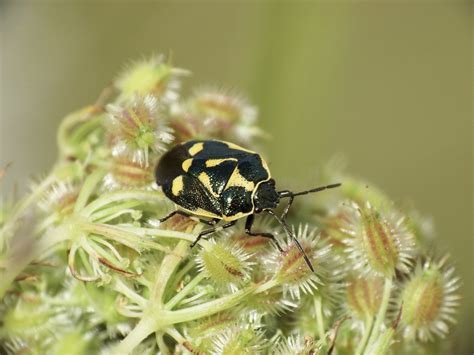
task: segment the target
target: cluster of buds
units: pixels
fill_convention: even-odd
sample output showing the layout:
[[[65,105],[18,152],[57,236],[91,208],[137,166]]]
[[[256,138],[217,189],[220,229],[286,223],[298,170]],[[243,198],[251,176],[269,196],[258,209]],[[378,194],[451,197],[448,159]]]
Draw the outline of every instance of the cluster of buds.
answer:
[[[366,189],[366,183],[339,172],[335,181],[343,183],[342,187],[325,194],[329,199],[306,197],[308,203],[293,210],[288,221],[295,224],[284,232],[271,220],[257,215],[253,230],[271,233],[277,239],[246,235],[242,224],[202,239],[193,249],[189,247],[204,226],[197,221],[177,214],[164,222],[159,221],[174,208],[154,182],[154,168],[161,155],[175,144],[191,139],[221,139],[251,147],[262,133],[256,125],[257,111],[246,99],[221,90],[200,90],[187,99],[180,96],[181,79],[189,72],[174,67],[159,55],[129,66],[97,102],[67,116],[58,131],[59,158],[51,173],[32,188],[32,193],[15,205],[3,203],[0,212],[0,353],[101,353],[291,354],[355,353],[420,352],[445,346],[441,342],[450,332],[460,300],[459,279],[446,257],[434,257],[427,250],[425,242],[430,229],[416,212],[399,209],[377,188]],[[310,269],[294,239],[298,241],[315,271]]]
[[[212,89],[210,90],[200,90],[181,106],[176,106],[173,115],[172,126],[176,133],[177,141],[185,141],[191,139],[211,137],[218,139],[227,140],[246,146],[252,143],[253,139],[263,135],[261,130],[255,126],[257,116],[257,112],[256,108],[250,105],[243,97],[234,95],[221,90]]]

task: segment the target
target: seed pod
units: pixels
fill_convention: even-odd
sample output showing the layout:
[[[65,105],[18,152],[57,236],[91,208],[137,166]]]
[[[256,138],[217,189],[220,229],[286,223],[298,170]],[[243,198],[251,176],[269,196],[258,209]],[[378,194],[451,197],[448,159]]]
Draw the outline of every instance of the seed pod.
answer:
[[[242,251],[244,250],[235,244],[229,244],[227,238],[221,238],[218,242],[212,241],[202,249],[197,259],[200,270],[205,273],[214,283],[220,287],[228,288],[233,291],[237,290],[239,286],[249,281],[251,268],[254,263],[249,260],[252,255]]]
[[[349,278],[346,290],[346,305],[351,316],[358,320],[365,321],[368,317],[370,318],[375,316],[380,306],[383,289],[384,280],[381,278],[364,278],[353,276]]]
[[[346,204],[349,213],[352,213],[352,217],[343,229],[347,234],[347,238],[343,240],[346,245],[346,252],[351,263],[351,267],[356,270],[360,270],[363,274],[377,276],[384,276],[390,278],[394,276],[396,269],[405,274],[409,271],[414,245],[414,238],[412,232],[406,225],[404,216],[400,216],[393,210],[388,210],[382,213],[377,210],[369,203],[362,206],[352,202]]]
[[[449,325],[456,322],[454,316],[459,305],[460,297],[457,291],[460,285],[460,281],[458,277],[454,276],[454,268],[448,265],[447,261],[448,257],[444,257],[438,260],[428,260],[422,264],[418,264],[413,275],[404,286],[399,301],[403,306],[403,310],[401,320],[404,331],[404,336],[408,338],[424,341],[432,340],[434,335],[441,337],[447,336],[449,329]]]
[[[151,95],[144,96],[134,96],[133,100],[122,105],[115,105],[109,104],[106,108],[109,114],[109,118],[107,124],[109,145],[111,145],[112,155],[116,157],[128,156],[130,160],[145,167],[149,165],[149,156],[150,152],[156,153],[161,152],[166,148],[166,144],[170,143],[173,139],[170,128],[167,127],[166,117],[161,108],[157,98]]]
[[[118,77],[115,83],[116,88],[121,92],[117,101],[121,102],[133,99],[135,94],[144,95],[151,94],[156,97],[162,102],[169,103],[176,101],[179,97],[179,90],[181,85],[180,78],[184,75],[190,74],[187,70],[180,69],[172,67],[169,63],[165,63],[163,55],[154,56],[147,60],[140,61],[132,64]]]

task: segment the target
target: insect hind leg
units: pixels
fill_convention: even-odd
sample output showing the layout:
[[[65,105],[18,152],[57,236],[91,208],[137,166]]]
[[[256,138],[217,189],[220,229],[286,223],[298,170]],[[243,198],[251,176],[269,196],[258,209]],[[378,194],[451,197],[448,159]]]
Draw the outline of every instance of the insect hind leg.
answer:
[[[199,241],[203,236],[222,230],[228,228],[233,227],[231,226],[235,225],[236,221],[232,221],[223,225],[208,229],[201,232],[199,234],[195,240],[191,243],[190,248],[193,248]]]
[[[254,219],[255,216],[252,214],[247,217],[245,225],[245,231],[247,235],[252,236],[259,236],[270,239],[274,242],[280,252],[283,252],[283,250],[279,244],[277,240],[273,234],[266,232],[252,232],[251,230],[253,225]]]
[[[166,221],[175,215],[180,215],[191,219],[210,226],[215,226],[218,220],[218,219],[207,220],[201,219],[196,217],[191,214],[181,210],[175,210],[160,219],[159,220],[160,224]]]

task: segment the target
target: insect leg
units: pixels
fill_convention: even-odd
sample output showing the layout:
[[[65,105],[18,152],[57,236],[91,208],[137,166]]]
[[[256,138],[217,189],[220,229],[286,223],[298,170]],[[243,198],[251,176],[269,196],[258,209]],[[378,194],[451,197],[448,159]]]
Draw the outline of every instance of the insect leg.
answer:
[[[289,199],[288,203],[283,212],[280,218],[283,220],[286,220],[287,215],[292,204],[294,200],[294,196],[290,196]]]
[[[190,248],[193,248],[199,241],[202,237],[208,234],[228,228],[233,226],[234,224],[235,226],[236,221],[232,221],[220,226],[219,226],[205,230],[199,233],[199,234],[195,240],[191,243]]]
[[[281,247],[273,234],[265,232],[253,232],[251,231],[255,216],[252,214],[247,217],[245,225],[245,231],[247,235],[252,236],[259,236],[271,239],[275,244],[280,252],[283,252],[283,249]]]
[[[292,239],[302,255],[306,263],[311,271],[314,272],[314,269],[312,264],[301,245],[294,235],[291,231],[285,219],[282,219],[271,210],[263,210],[273,216],[284,229],[287,235]]]
[[[179,215],[190,218],[191,219],[196,220],[202,223],[210,226],[214,226],[217,222],[218,220],[215,219],[211,220],[206,220],[198,218],[187,212],[179,210],[175,210],[170,213],[164,217],[160,219],[159,220],[160,223],[164,222],[175,215]]]
[[[177,214],[187,217],[190,217],[191,215],[183,211],[178,210],[174,210],[176,211],[173,211],[164,217],[160,218],[159,221],[161,223],[166,221],[172,217]]]

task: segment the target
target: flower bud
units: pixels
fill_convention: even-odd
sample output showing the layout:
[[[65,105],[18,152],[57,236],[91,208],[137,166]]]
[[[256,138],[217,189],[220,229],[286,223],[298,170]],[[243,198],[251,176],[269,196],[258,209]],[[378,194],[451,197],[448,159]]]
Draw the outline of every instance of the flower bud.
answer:
[[[75,203],[79,194],[80,189],[77,185],[67,182],[60,182],[55,184],[46,192],[44,197],[39,203],[39,207],[44,211],[48,213],[57,213],[60,217],[64,217],[72,213],[74,208]]]
[[[213,342],[214,346],[212,354],[226,354],[233,355],[261,353],[266,342],[263,332],[259,331],[255,326],[249,325],[241,325],[237,327],[229,329],[215,337]]]
[[[405,218],[398,216],[393,210],[383,214],[378,211],[368,202],[364,207],[353,202],[347,205],[348,212],[352,214],[348,224],[343,229],[349,237],[344,240],[346,247],[346,251],[352,263],[352,267],[366,274],[371,274],[377,276],[393,277],[396,269],[406,274],[409,270],[410,262],[413,253],[414,239],[411,229],[407,228]]]
[[[170,143],[173,139],[171,131],[166,125],[166,116],[161,112],[157,98],[151,95],[145,96],[135,96],[132,101],[122,106],[113,105],[111,104],[107,106],[109,117],[107,128],[109,132],[109,139],[112,150],[112,155],[116,157],[128,155],[132,161],[143,166],[149,166],[149,156],[150,152],[160,152],[166,149],[166,144]]]
[[[126,100],[132,99],[135,94],[144,95],[151,94],[167,104],[176,101],[179,96],[180,82],[179,80],[181,76],[189,73],[188,71],[172,67],[169,63],[165,63],[162,55],[154,56],[148,60],[141,61],[133,64],[120,75],[115,84],[120,93],[118,100],[120,102]]]
[[[331,247],[321,240],[316,229],[310,230],[309,225],[299,225],[298,230],[292,232],[301,245],[305,253],[313,265],[315,272],[312,272],[307,265],[303,255],[292,239],[288,240],[283,247],[283,253],[276,249],[268,262],[270,264],[269,269],[276,270],[275,279],[283,285],[284,293],[289,292],[294,299],[300,299],[301,293],[308,294],[313,294],[318,287],[318,284],[322,284],[327,274],[327,268],[331,262],[329,259]]]
[[[440,337],[444,337],[448,333],[450,324],[455,323],[454,315],[459,305],[460,297],[457,292],[460,283],[459,278],[454,276],[454,268],[447,265],[447,256],[438,261],[427,260],[423,265],[418,264],[413,275],[405,285],[401,294],[400,302],[403,306],[403,310],[401,318],[405,337],[412,338],[417,338],[423,341],[432,340],[434,334]]]
[[[247,103],[246,99],[216,90],[205,91],[199,92],[192,97],[188,104],[176,112],[172,121],[172,127],[175,129],[178,141],[184,141],[194,137],[205,138],[214,138],[232,141],[244,145],[248,145],[255,136],[261,135],[261,131],[255,126],[257,112],[255,108]]]
[[[241,285],[249,281],[251,268],[253,264],[250,260],[251,255],[245,252],[235,244],[231,244],[227,238],[222,238],[217,242],[212,241],[202,249],[198,257],[197,261],[201,271],[206,273],[209,278],[216,284],[221,287],[227,288],[234,291]]]
[[[108,190],[113,190],[127,188],[136,188],[150,189],[154,183],[153,165],[144,166],[137,162],[130,160],[128,156],[123,154],[118,156],[112,157],[110,172],[104,177],[104,187]]]
[[[376,277],[370,278],[364,278],[352,276],[349,279],[346,290],[346,305],[351,316],[359,320],[364,321],[368,318],[371,318],[375,316],[380,307],[383,290],[384,282],[383,278]]]
[[[299,334],[295,335],[291,335],[285,338],[281,336],[275,337],[273,343],[271,347],[272,351],[271,352],[272,355],[284,355],[293,354],[297,355],[314,354],[319,354],[319,347],[313,338],[306,336],[305,337]]]

